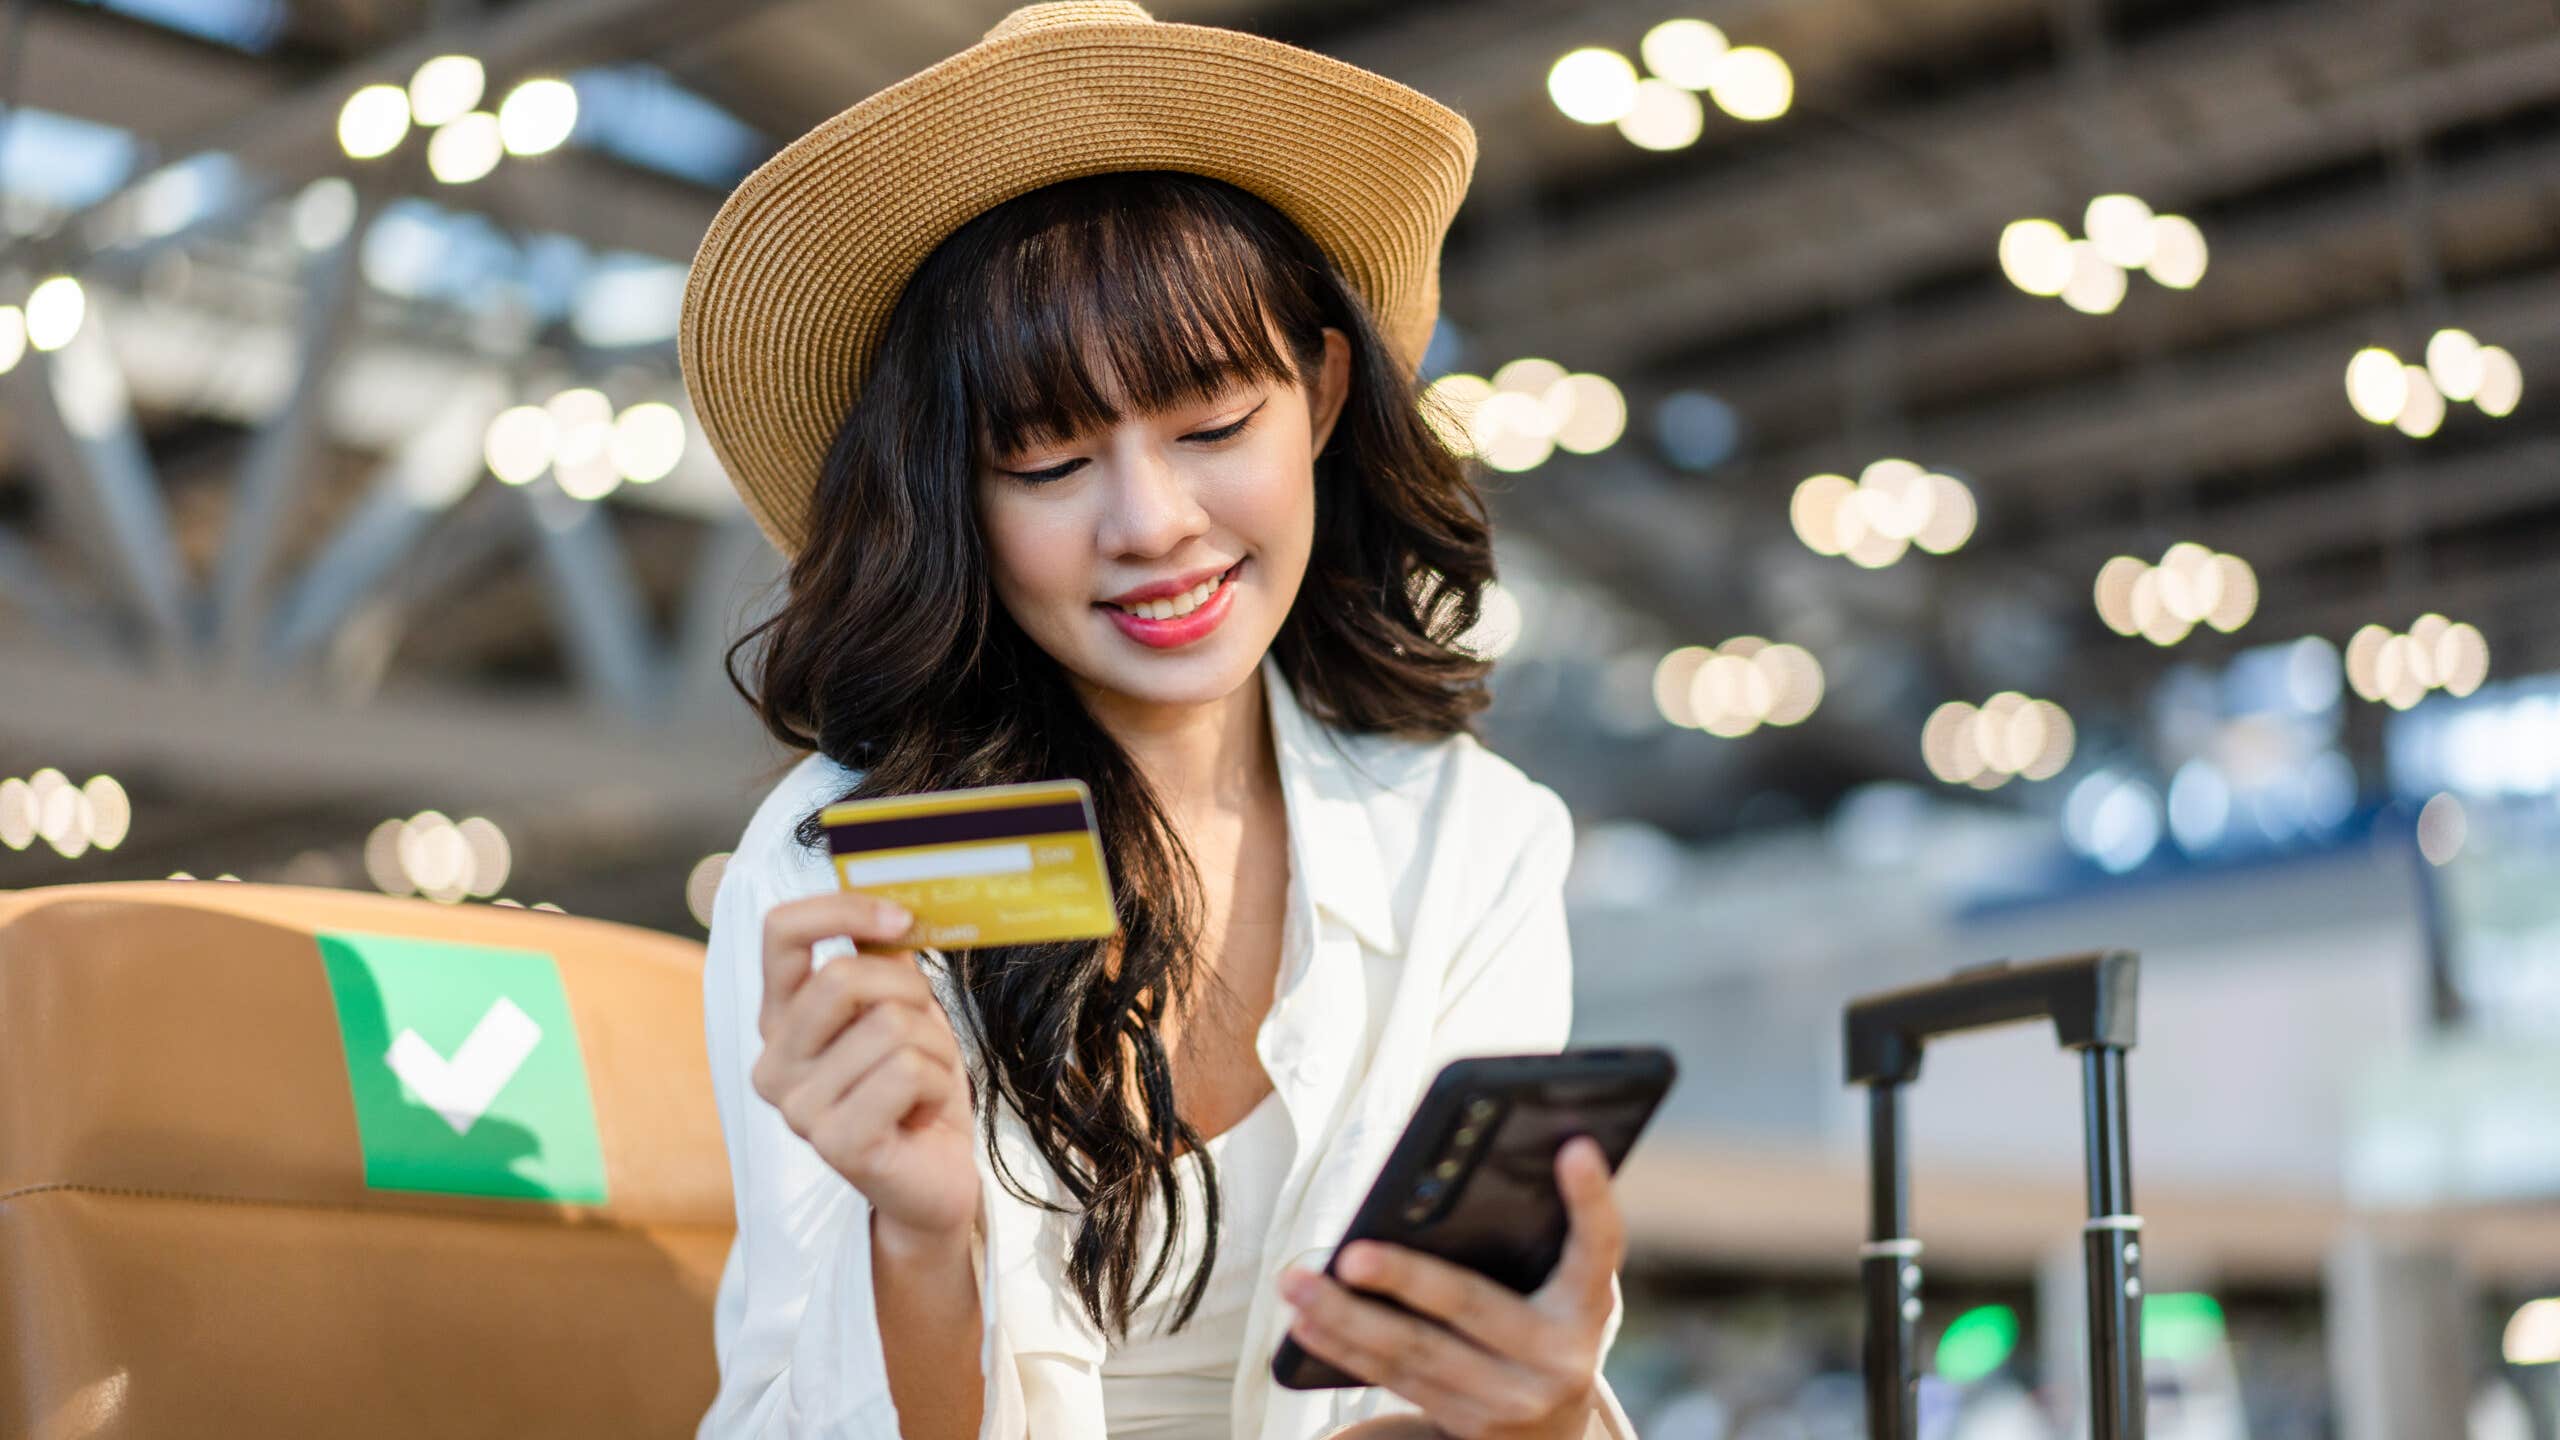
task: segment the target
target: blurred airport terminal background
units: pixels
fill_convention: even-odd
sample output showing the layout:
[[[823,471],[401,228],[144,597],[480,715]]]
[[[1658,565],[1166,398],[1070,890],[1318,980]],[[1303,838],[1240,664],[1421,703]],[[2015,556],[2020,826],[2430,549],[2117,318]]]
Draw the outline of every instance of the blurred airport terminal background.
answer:
[[[1158,18],[1236,26],[1336,55],[1415,86],[1470,117],[1483,154],[1446,254],[1445,313],[1426,366],[1495,496],[1504,578],[1471,642],[1501,660],[1488,739],[1573,804],[1577,1038],[1670,1043],[1684,1080],[1622,1183],[1638,1227],[1612,1381],[1654,1440],[1830,1440],[1857,1435],[1863,1108],[1842,1080],[1838,1009],[1849,996],[1987,960],[2126,946],[2145,964],[2131,1127],[2152,1289],[2142,1331],[2158,1440],[2554,1440],[2560,1404],[2560,406],[2560,6],[2508,0],[1159,0]],[[700,938],[726,849],[781,764],[719,665],[778,573],[687,412],[672,345],[687,260],[726,190],[785,138],[979,37],[1001,0],[4,0],[0,49],[0,888],[188,876],[555,908]],[[2077,1432],[2078,1088],[2048,1034],[1940,1046],[1911,1104],[1919,1233],[1929,1242],[1923,1436],[2060,1440]]]

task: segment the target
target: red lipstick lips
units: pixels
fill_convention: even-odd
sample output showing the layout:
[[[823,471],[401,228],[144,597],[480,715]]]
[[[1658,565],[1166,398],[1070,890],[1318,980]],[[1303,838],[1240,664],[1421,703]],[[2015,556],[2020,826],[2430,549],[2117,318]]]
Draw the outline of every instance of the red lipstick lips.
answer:
[[[1152,649],[1174,649],[1194,643],[1212,633],[1230,612],[1243,560],[1226,571],[1204,571],[1186,581],[1161,583],[1136,589],[1101,607],[1126,636]],[[1147,619],[1120,607],[1182,595],[1213,577],[1219,582],[1214,592],[1195,608],[1182,615],[1165,619]]]

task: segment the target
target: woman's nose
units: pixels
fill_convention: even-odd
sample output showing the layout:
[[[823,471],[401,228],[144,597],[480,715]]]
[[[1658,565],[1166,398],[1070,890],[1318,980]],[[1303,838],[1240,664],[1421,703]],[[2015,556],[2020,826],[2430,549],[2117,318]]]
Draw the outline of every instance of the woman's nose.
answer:
[[[1148,451],[1121,468],[1103,541],[1112,553],[1154,556],[1170,553],[1205,529],[1208,520],[1180,469],[1162,452]]]

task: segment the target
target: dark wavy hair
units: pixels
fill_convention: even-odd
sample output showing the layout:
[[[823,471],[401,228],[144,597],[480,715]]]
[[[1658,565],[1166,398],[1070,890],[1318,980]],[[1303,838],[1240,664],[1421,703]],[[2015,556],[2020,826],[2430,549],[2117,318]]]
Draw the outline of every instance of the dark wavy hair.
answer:
[[[1456,646],[1494,572],[1486,506],[1458,457],[1435,437],[1413,374],[1385,346],[1364,304],[1307,235],[1264,200],[1225,182],[1178,172],[1138,170],[1069,180],[1019,196],[974,218],[928,255],[895,304],[863,390],[835,437],[814,492],[810,537],[790,565],[783,603],[728,650],[729,676],[775,737],[860,772],[846,799],[1071,777],[1090,785],[1122,926],[1115,940],[977,949],[950,956],[979,1057],[974,1078],[987,1149],[1010,1192],[1034,1201],[996,1155],[994,1094],[1009,1102],[1081,1211],[1068,1273],[1095,1324],[1119,1335],[1171,1265],[1184,1201],[1174,1161],[1202,1139],[1180,1116],[1160,1029],[1170,1003],[1189,1015],[1205,975],[1198,871],[1134,762],[1084,709],[1058,663],[1018,629],[993,592],[976,514],[975,477],[992,455],[1118,423],[1123,403],[1145,414],[1213,396],[1235,379],[1313,386],[1328,325],[1351,341],[1351,391],[1314,471],[1315,535],[1306,576],[1272,650],[1301,705],[1342,731],[1434,737],[1472,731],[1490,665]],[[1197,1310],[1217,1250],[1219,1187],[1203,1152],[1206,1250],[1180,1299],[1177,1328]],[[1142,1224],[1151,1191],[1166,1208],[1162,1243],[1141,1277]],[[795,831],[804,846],[824,843],[815,811]],[[752,650],[755,687],[739,680],[740,653]]]

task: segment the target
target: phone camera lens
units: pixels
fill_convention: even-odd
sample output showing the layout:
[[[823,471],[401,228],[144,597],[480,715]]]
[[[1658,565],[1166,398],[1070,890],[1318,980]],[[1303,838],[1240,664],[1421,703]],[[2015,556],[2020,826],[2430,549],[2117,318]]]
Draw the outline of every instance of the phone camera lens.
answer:
[[[1491,1118],[1497,1108],[1495,1102],[1485,1097],[1477,1097],[1469,1102],[1465,1112],[1466,1119],[1470,1124],[1478,1126]]]
[[[1445,1182],[1436,1176],[1425,1178],[1416,1184],[1414,1195],[1417,1200],[1426,1203],[1436,1200],[1445,1190]]]
[[[1455,1157],[1442,1160],[1433,1171],[1434,1178],[1441,1181],[1453,1180],[1458,1174],[1461,1168],[1461,1162]]]
[[[1462,1126],[1455,1135],[1455,1144],[1462,1149],[1472,1147],[1482,1135],[1481,1127],[1473,1124]]]

